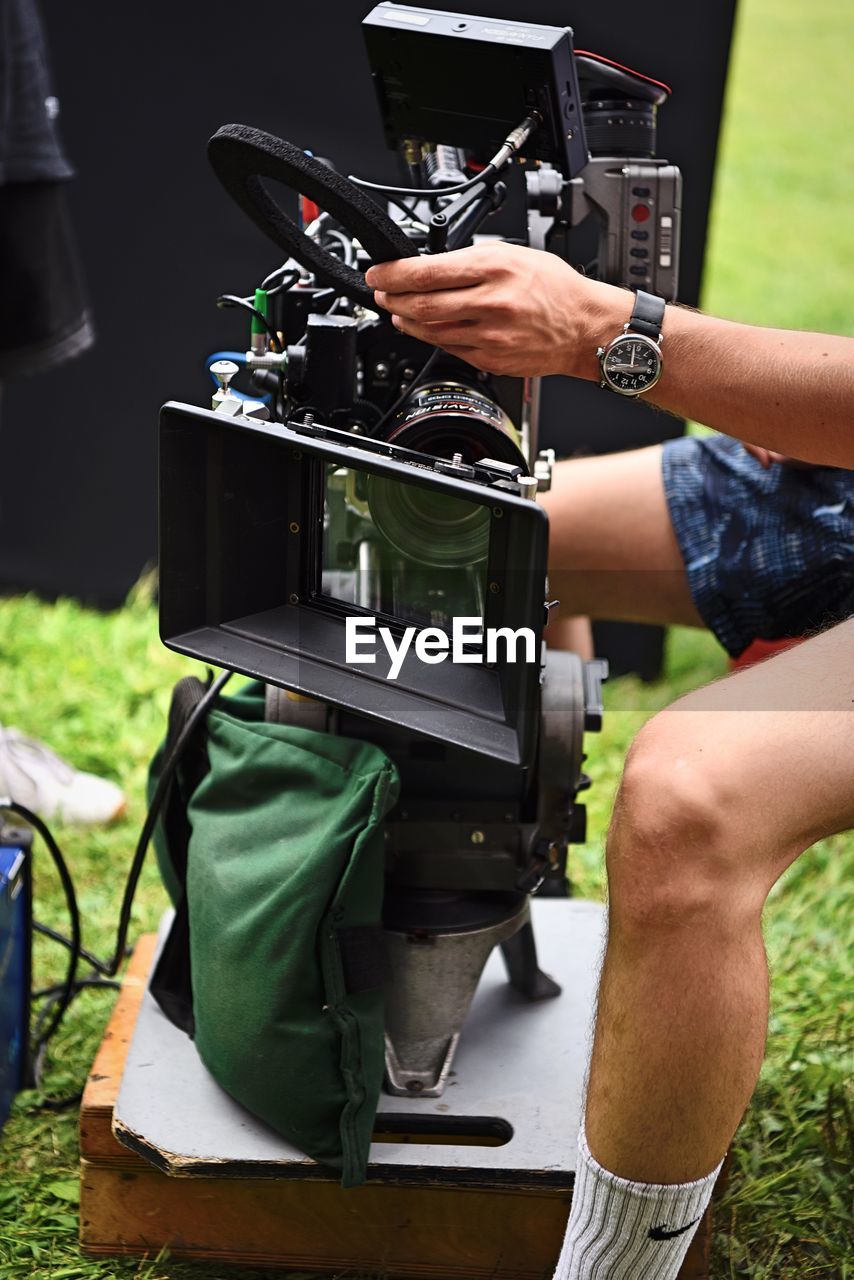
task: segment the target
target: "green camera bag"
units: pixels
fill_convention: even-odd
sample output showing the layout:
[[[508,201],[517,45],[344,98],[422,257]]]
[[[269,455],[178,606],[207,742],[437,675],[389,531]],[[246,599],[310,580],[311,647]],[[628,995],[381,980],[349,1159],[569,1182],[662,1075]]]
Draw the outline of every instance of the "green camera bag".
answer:
[[[174,784],[156,839],[159,862],[177,912],[151,987],[166,1014],[193,1036],[202,1061],[221,1087],[308,1156],[340,1172],[344,1187],[363,1182],[383,1072],[384,1040],[383,986],[386,978],[381,927],[384,864],[383,818],[398,796],[396,769],[380,750],[360,741],[264,721],[264,687],[255,683],[231,698],[221,697],[206,719],[203,744],[196,743]],[[153,762],[151,781],[157,783],[163,750]]]

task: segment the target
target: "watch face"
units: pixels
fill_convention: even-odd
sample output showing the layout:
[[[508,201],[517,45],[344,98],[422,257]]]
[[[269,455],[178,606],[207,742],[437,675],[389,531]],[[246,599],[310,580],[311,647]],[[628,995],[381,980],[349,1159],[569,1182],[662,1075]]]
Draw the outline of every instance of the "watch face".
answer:
[[[626,333],[609,344],[601,360],[602,377],[614,391],[626,395],[637,395],[649,389],[657,382],[661,372],[661,354],[657,344],[643,335]]]

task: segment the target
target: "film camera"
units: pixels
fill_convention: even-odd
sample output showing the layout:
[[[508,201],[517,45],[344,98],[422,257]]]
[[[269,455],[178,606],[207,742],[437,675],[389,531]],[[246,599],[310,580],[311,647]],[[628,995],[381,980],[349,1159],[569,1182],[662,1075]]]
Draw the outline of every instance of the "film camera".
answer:
[[[349,179],[295,146],[246,126],[226,125],[209,142],[213,168],[239,206],[289,256],[251,298],[222,298],[252,312],[250,349],[236,361],[211,365],[218,387],[210,410],[167,403],[160,427],[161,635],[170,648],[265,680],[268,718],[367,739],[384,748],[401,772],[402,798],[388,821],[384,923],[394,978],[387,999],[387,1090],[435,1097],[444,1088],[460,1030],[484,963],[495,945],[502,947],[511,983],[529,1000],[557,996],[560,988],[538,968],[528,903],[531,892],[566,893],[566,844],[584,838],[584,733],[600,727],[603,664],[546,648],[548,530],[536,493],[548,488],[553,456],[537,450],[538,382],[487,375],[397,332],[377,310],[362,273],[370,263],[471,244],[520,179],[528,216],[523,241],[573,257],[573,232],[591,216],[598,236],[598,275],[673,297],[676,291],[680,192],[679,170],[654,156],[656,113],[666,87],[593,55],[575,54],[571,30],[380,2],[362,22],[387,141],[402,156],[409,182],[398,187]],[[288,211],[268,190],[270,180],[284,184],[296,199]],[[241,364],[256,397],[235,390]]]

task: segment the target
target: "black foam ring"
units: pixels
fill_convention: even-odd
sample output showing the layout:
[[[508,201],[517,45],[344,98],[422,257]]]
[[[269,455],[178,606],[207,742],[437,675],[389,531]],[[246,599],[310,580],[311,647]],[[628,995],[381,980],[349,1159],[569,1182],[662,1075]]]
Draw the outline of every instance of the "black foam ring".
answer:
[[[272,241],[316,275],[318,280],[362,305],[374,307],[373,295],[361,274],[311,240],[285,212],[264,186],[262,178],[278,181],[311,200],[338,221],[352,235],[357,238],[375,263],[416,255],[417,251],[403,232],[373,200],[344,177],[290,143],[256,128],[230,123],[218,129],[208,143],[208,155],[216,175],[237,204]]]

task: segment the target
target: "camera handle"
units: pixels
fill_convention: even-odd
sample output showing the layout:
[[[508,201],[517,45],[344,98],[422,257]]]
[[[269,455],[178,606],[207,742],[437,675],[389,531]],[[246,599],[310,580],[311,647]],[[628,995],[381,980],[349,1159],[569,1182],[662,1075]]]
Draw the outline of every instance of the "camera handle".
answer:
[[[296,224],[270,194],[261,179],[275,180],[317,203],[359,241],[375,264],[416,255],[418,251],[405,234],[371,198],[337,172],[292,144],[263,131],[241,124],[229,124],[218,129],[208,143],[208,155],[217,177],[241,209],[274,243],[312,272],[318,280],[370,310],[375,306],[372,290],[367,287],[363,273],[348,266],[323,249]]]
[[[506,184],[500,181],[482,181],[458,196],[442,210],[433,215],[428,226],[428,253],[434,254],[453,250],[466,242],[485,218],[500,207],[506,195]]]
[[[428,227],[428,251],[433,254],[455,249],[464,243],[485,218],[502,204],[506,194],[506,185],[498,179],[499,175],[521,150],[530,137],[542,122],[539,112],[534,111],[509,133],[499,149],[489,162],[477,180],[468,180],[459,188],[450,188],[448,194],[454,193],[455,197],[444,209],[434,214]],[[435,194],[442,195],[440,186]]]

